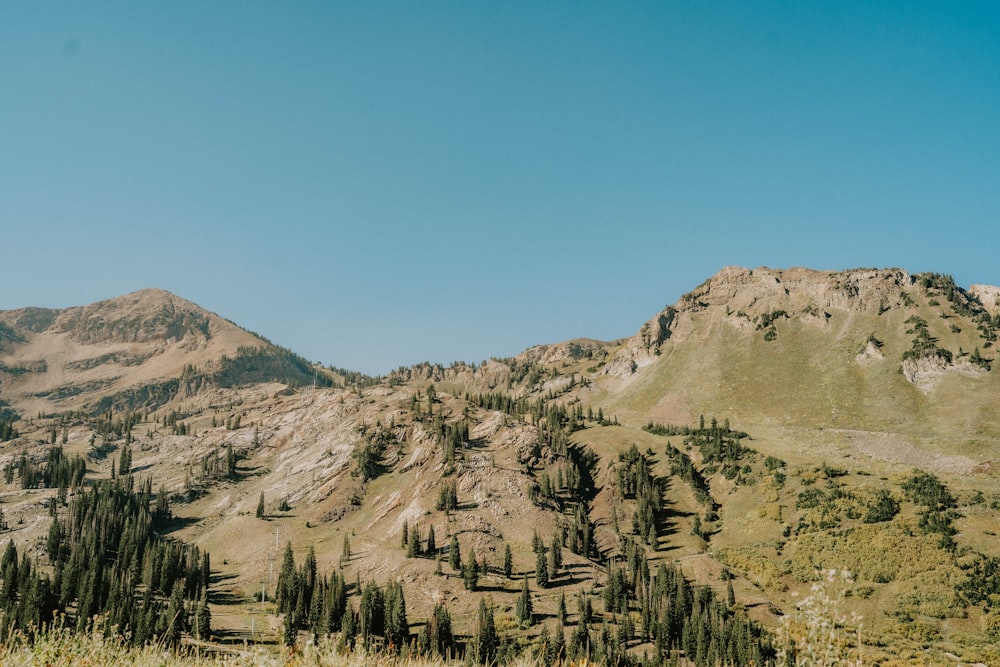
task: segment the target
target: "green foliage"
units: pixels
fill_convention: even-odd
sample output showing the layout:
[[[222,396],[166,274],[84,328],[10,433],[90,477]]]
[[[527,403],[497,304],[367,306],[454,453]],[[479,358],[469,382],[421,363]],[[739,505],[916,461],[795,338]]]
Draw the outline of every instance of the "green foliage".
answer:
[[[479,577],[479,566],[474,549],[471,546],[467,555],[461,567],[463,583],[466,590],[473,591],[477,590]]]
[[[397,440],[392,430],[379,424],[372,428],[364,426],[359,428],[363,441],[357,445],[355,449],[356,468],[353,474],[359,475],[363,481],[368,481],[378,476],[383,470],[381,461],[387,447],[397,445]]]
[[[451,616],[443,603],[437,603],[430,618],[426,622],[418,638],[418,649],[421,654],[442,657],[454,655],[457,649],[455,637],[453,633]]]
[[[20,435],[14,424],[16,420],[16,416],[10,417],[0,416],[0,442],[12,440],[18,438]]]
[[[1000,558],[979,555],[975,560],[964,568],[967,578],[957,587],[960,595],[971,604],[982,604],[988,608],[1000,608]]]
[[[863,519],[864,523],[878,523],[892,520],[899,511],[899,505],[887,489],[876,489],[875,496],[869,505]]]
[[[445,480],[440,484],[438,500],[436,506],[436,510],[451,511],[456,510],[458,506],[457,483],[455,480]]]
[[[535,567],[536,581],[540,588],[544,588],[548,587],[549,581],[547,549],[544,545],[536,552],[536,565]]]
[[[914,335],[911,348],[903,354],[903,360],[917,360],[923,358],[938,358],[947,363],[952,363],[952,353],[947,350],[936,345],[937,339],[931,336],[929,332],[927,322],[914,314],[905,321],[913,326],[906,333]]]
[[[149,482],[134,492],[132,477],[98,483],[88,491],[74,495],[65,519],[54,517],[45,545],[56,575],[55,581],[33,568],[26,556],[19,564],[13,543],[9,544],[0,567],[4,579],[3,604],[7,618],[18,620],[3,625],[3,632],[41,626],[51,621],[53,612],[74,609],[76,628],[85,630],[94,614],[100,614],[104,627],[116,626],[129,631],[129,639],[137,645],[156,639],[175,646],[181,633],[187,629],[187,610],[204,597],[209,575],[208,558],[195,547],[163,539],[154,531],[159,514],[151,509],[154,499]]]
[[[453,534],[450,541],[449,548],[449,563],[452,569],[457,571],[461,569],[462,562],[459,543],[457,536]]]
[[[638,451],[634,442],[627,451],[619,455],[619,463],[616,468],[618,486],[623,498],[634,498],[637,502],[637,508],[632,519],[632,532],[652,546],[655,546],[657,535],[657,522],[663,511],[662,490],[660,483],[652,474],[649,459]]]
[[[779,319],[787,319],[789,316],[787,312],[783,310],[775,310],[761,315],[760,314],[759,318],[755,317],[756,324],[755,328],[757,331],[766,329],[773,330],[773,323]]]
[[[492,603],[488,604],[486,600],[481,598],[480,600],[475,633],[471,641],[471,657],[480,664],[487,665],[492,664],[496,659],[500,644],[499,637],[496,630],[494,611]]]
[[[82,485],[86,470],[86,462],[84,458],[79,456],[70,457],[65,455],[61,446],[53,446],[48,451],[44,462],[40,468],[23,453],[12,466],[12,471],[17,474],[23,489],[35,488],[40,485],[45,488],[63,488],[74,489]]]
[[[329,387],[333,385],[332,379],[325,373],[320,373],[307,360],[287,349],[273,344],[257,346],[241,346],[234,357],[224,356],[219,360],[217,369],[205,377],[219,387],[228,388],[244,385],[271,382],[279,382],[293,386],[303,386],[315,384],[321,387]]]
[[[530,626],[533,622],[533,610],[528,582],[528,578],[524,577],[521,591],[516,604],[515,617],[520,625],[524,626]]]
[[[924,507],[919,524],[925,532],[940,534],[941,546],[954,549],[953,535],[957,532],[952,522],[959,515],[953,509],[956,505],[956,501],[942,482],[929,472],[917,471],[900,485],[909,500]]]

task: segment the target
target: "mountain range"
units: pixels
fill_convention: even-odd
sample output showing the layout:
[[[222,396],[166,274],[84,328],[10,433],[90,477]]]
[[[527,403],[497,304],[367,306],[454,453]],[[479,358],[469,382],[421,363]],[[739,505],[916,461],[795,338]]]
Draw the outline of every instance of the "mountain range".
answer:
[[[854,572],[846,608],[864,617],[864,637],[875,660],[913,660],[929,649],[942,661],[1000,661],[992,642],[1000,631],[1000,600],[968,592],[1000,581],[976,576],[975,564],[1000,557],[995,528],[1000,513],[997,334],[1000,329],[1000,288],[983,285],[960,288],[948,275],[891,269],[813,270],[727,267],[648,319],[630,338],[610,342],[584,338],[529,348],[514,358],[401,368],[381,378],[317,365],[167,291],[148,289],[79,308],[0,310],[0,417],[14,432],[0,447],[0,465],[11,468],[22,458],[43,465],[52,447],[86,457],[88,480],[130,473],[166,490],[174,518],[168,535],[210,552],[219,573],[212,595],[213,626],[234,636],[246,635],[251,606],[275,592],[275,573],[287,543],[299,561],[311,548],[321,571],[340,568],[351,581],[401,581],[412,621],[429,617],[446,602],[459,633],[473,633],[479,601],[488,595],[518,642],[537,642],[556,616],[561,596],[604,595],[615,563],[641,542],[651,567],[664,563],[722,593],[729,581],[741,613],[766,628],[776,629],[825,568]],[[53,488],[24,487],[10,476],[0,494],[8,535],[21,549],[44,543]],[[407,536],[434,529],[439,547],[453,536],[487,565],[474,591],[434,553],[416,557],[403,546]],[[535,625],[514,623],[521,578],[535,571],[537,541],[564,544],[565,555],[553,581],[534,592]],[[914,489],[924,475],[946,486],[952,498],[946,528],[927,529],[930,514]],[[623,475],[642,456],[661,496],[652,517]],[[276,638],[281,616],[273,609],[257,620]],[[126,432],[109,435],[100,425],[128,415]],[[635,656],[651,648],[639,632],[628,646]],[[124,447],[130,450],[129,470],[113,470]],[[611,624],[622,623],[605,602],[598,611]],[[218,463],[229,451],[237,464],[223,474]],[[513,560],[512,576],[500,574],[507,549]],[[878,515],[879,501],[896,509]]]

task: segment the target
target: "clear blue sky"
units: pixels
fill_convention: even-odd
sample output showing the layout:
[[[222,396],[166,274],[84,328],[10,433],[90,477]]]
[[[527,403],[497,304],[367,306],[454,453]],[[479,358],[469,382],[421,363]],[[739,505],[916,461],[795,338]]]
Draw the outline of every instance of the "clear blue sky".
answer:
[[[960,284],[1000,282],[1000,4],[993,2],[816,2],[486,3],[462,2],[337,2],[0,3],[0,308],[79,305],[149,286],[170,290],[318,361],[375,373],[425,360],[445,362],[511,355],[533,344],[584,336],[609,339],[633,334],[646,319],[725,265],[838,269],[872,265],[951,273]]]

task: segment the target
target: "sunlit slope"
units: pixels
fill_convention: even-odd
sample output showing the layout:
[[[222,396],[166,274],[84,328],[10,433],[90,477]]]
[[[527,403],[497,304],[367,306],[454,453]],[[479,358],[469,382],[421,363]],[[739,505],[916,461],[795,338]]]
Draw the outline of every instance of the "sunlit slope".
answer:
[[[669,334],[635,371],[609,383],[608,404],[621,417],[633,422],[690,422],[702,414],[726,415],[741,425],[804,427],[892,432],[916,442],[978,458],[989,458],[1000,435],[994,412],[1000,393],[996,370],[988,362],[971,363],[972,353],[978,348],[984,360],[994,356],[976,318],[957,313],[952,303],[938,295],[939,290],[923,288],[918,280],[898,287],[897,303],[886,302],[875,308],[864,307],[859,299],[846,301],[847,308],[818,304],[790,288],[790,293],[757,299],[747,311],[723,304],[693,307],[679,301]],[[912,354],[919,324],[923,320],[933,345],[952,354],[950,363],[938,356],[919,356]],[[817,273],[816,280],[828,280],[828,274]],[[618,356],[630,352],[627,343]]]

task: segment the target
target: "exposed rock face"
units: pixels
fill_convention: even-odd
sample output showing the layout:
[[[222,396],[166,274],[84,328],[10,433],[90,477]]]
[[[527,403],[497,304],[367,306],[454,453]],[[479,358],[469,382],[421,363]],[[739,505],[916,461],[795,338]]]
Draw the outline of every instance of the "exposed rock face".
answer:
[[[969,292],[978,299],[983,306],[990,314],[995,315],[1000,314],[1000,287],[989,285],[972,284],[969,289]]]
[[[545,364],[567,360],[573,361],[585,358],[591,358],[610,344],[605,342],[588,339],[575,339],[566,342],[533,346],[518,355],[519,359]]]
[[[723,311],[726,321],[738,328],[756,327],[762,316],[787,318],[796,317],[811,325],[825,326],[829,318],[828,309],[880,312],[905,303],[905,293],[915,282],[908,272],[898,269],[860,269],[841,272],[828,272],[799,268],[784,270],[761,268],[753,270],[739,267],[725,267],[714,276],[653,317],[616,354],[606,367],[607,374],[626,377],[655,360],[667,340],[681,341],[691,328],[691,314],[712,309]]]
[[[948,372],[954,372],[970,377],[979,377],[987,372],[982,368],[971,363],[967,359],[962,359],[955,363],[951,363],[937,356],[930,356],[917,359],[905,359],[902,363],[902,371],[907,380],[915,385],[925,394],[930,393]]]
[[[727,306],[731,309],[749,311],[760,304],[789,306],[794,310],[800,310],[810,305],[817,309],[834,308],[848,310],[877,310],[898,303],[904,290],[913,284],[913,279],[907,272],[900,269],[860,269],[841,272],[828,272],[799,268],[785,270],[762,268],[753,270],[737,267],[727,267],[681,299],[677,306],[678,310],[715,306]]]
[[[203,367],[215,363],[224,355],[235,356],[240,349],[264,345],[265,341],[192,303],[163,290],[147,289],[85,306],[60,309],[27,308],[0,312],[0,374],[5,375],[0,397],[26,412],[80,409],[85,405],[96,405],[108,395],[128,392],[147,396],[153,387],[160,393],[176,391],[177,379],[187,367]]]
[[[153,341],[181,340],[189,335],[204,340],[211,338],[210,315],[193,304],[162,290],[147,289],[80,308],[73,308],[63,311],[53,324],[61,330],[70,332],[74,340],[85,344],[102,343],[143,343]]]

